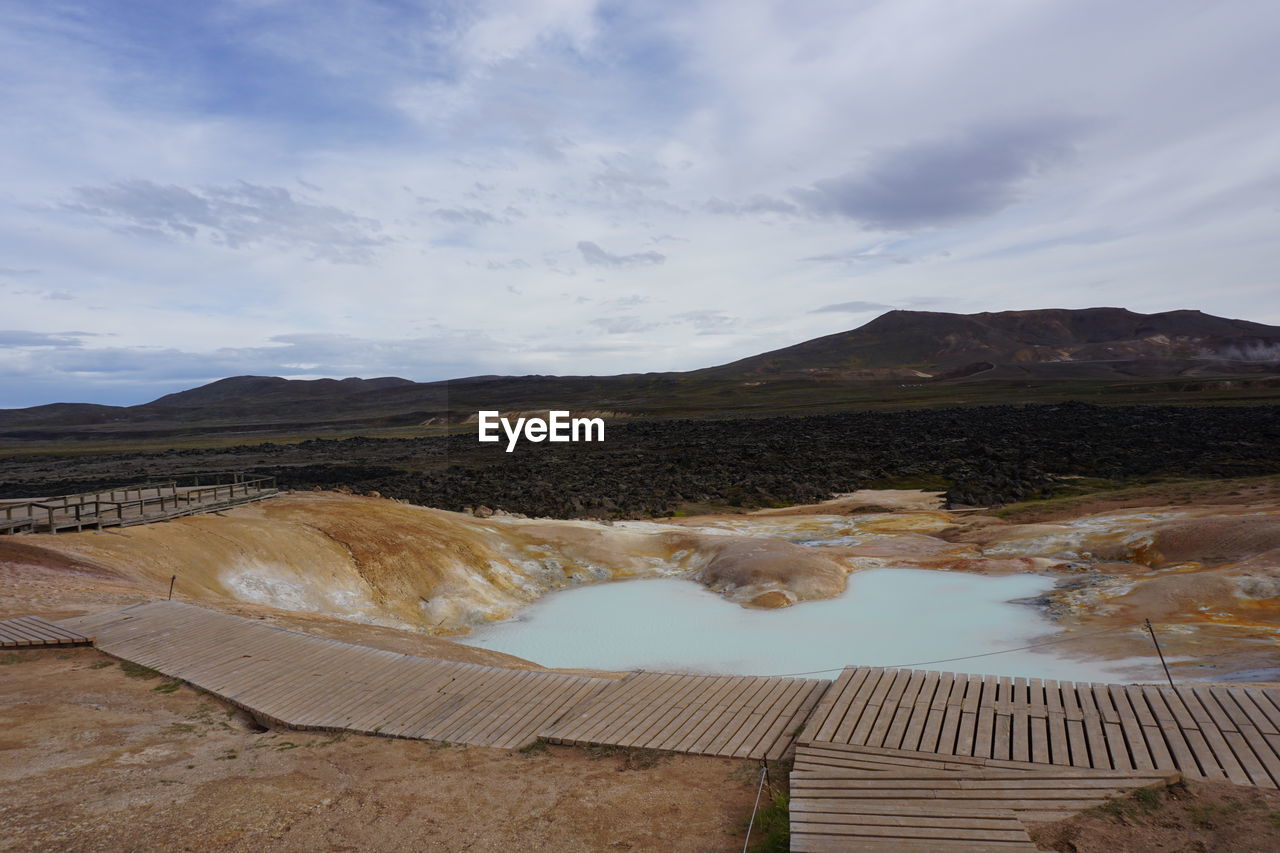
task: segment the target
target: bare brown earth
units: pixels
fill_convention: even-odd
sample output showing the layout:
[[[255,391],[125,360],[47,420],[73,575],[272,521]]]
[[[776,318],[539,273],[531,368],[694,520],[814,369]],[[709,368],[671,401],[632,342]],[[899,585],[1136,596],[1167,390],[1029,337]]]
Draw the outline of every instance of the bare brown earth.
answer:
[[[419,741],[288,731],[262,731],[220,701],[182,685],[167,693],[167,679],[129,677],[115,660],[90,648],[0,653],[0,851],[137,851],[146,850],[297,851],[689,851],[739,850],[755,794],[756,768],[750,763],[716,758],[586,750],[551,746],[525,753],[477,748],[444,747]]]
[[[939,510],[935,493],[861,492],[809,507],[631,523],[479,518],[369,498],[323,493],[295,495],[227,513],[119,531],[0,538],[0,615],[72,616],[165,597],[170,576],[178,573],[177,598],[335,638],[425,656],[524,668],[539,664],[452,642],[430,631],[441,614],[500,618],[550,589],[598,580],[642,576],[672,565],[701,582],[778,598],[777,606],[841,593],[845,573],[883,566],[988,573],[1040,571],[1061,581],[1042,603],[1064,637],[1116,631],[1054,648],[1094,658],[1150,657],[1150,640],[1137,626],[1145,617],[1155,621],[1176,679],[1275,681],[1280,677],[1280,485],[1274,478],[1215,484],[1176,484],[1014,508],[1006,514]],[[164,679],[130,679],[115,662],[90,649],[0,653],[0,850],[167,849],[740,850],[755,769],[745,763],[685,756],[599,755],[560,746],[525,754],[375,738],[259,730],[214,699],[183,687],[157,693]],[[1191,786],[1155,814],[1093,813],[1044,830],[1059,850],[1272,850],[1273,806],[1236,805],[1255,794],[1225,786]],[[816,547],[791,543],[839,528],[857,543]],[[344,602],[363,611],[337,619]],[[1149,666],[1134,678],[1159,677]]]
[[[1280,849],[1280,792],[1220,783],[1190,781],[1161,791],[1153,790],[1111,801],[1062,821],[1031,827],[1031,836],[1040,848],[1068,853],[1148,853],[1155,850],[1176,853],[1270,853]]]

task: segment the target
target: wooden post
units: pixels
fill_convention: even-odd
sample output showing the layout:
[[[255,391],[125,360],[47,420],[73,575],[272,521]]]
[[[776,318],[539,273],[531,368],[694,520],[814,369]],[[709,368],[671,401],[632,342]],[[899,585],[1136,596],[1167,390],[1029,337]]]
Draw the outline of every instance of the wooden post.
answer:
[[[1171,688],[1177,690],[1157,639],[1152,625],[1148,619],[1144,619],[1144,624],[1150,635],[1159,657],[1167,679]]]
[[[176,582],[176,574],[171,576],[171,581],[168,596],[168,600],[172,600],[175,582]]]

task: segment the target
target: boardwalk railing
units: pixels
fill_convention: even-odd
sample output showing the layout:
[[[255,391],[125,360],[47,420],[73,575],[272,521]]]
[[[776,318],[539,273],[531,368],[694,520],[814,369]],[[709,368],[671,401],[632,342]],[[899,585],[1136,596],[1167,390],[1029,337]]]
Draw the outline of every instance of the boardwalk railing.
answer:
[[[276,493],[275,477],[252,477],[242,472],[213,472],[183,475],[167,481],[147,483],[57,497],[4,503],[1,508],[5,517],[0,523],[0,533],[41,532],[126,525],[190,514],[259,499]]]

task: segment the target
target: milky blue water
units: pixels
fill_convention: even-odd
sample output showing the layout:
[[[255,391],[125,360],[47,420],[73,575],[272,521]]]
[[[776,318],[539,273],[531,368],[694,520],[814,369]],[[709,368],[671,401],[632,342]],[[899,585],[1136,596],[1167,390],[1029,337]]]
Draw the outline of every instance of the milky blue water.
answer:
[[[1118,681],[1118,668],[1098,662],[1074,660],[1061,653],[1072,644],[940,664],[927,662],[1006,649],[1055,638],[1056,629],[1035,607],[1010,602],[1050,590],[1053,580],[1033,575],[988,576],[909,569],[874,569],[852,573],[846,593],[837,599],[802,603],[781,610],[753,610],[742,607],[685,579],[648,579],[590,585],[552,593],[522,611],[515,619],[482,627],[459,642],[512,654],[550,667],[695,671],[759,675],[789,674],[849,665],[907,666],[965,672],[1075,680]]]

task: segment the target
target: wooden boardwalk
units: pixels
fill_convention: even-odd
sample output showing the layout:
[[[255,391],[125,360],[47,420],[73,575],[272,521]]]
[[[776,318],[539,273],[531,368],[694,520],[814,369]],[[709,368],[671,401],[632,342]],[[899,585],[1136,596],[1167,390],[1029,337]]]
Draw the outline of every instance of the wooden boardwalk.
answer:
[[[613,683],[608,679],[494,667],[423,658],[331,640],[177,602],[157,602],[62,622],[62,626],[94,635],[96,646],[107,653],[154,669],[229,700],[269,722],[289,727],[347,731],[515,749],[535,743],[539,731],[572,707]]]
[[[86,529],[99,530],[109,527],[125,527],[168,520],[188,515],[212,512],[266,499],[278,494],[274,478],[255,478],[239,473],[188,475],[173,481],[137,485],[102,491],[38,499],[0,501],[0,534],[78,532]]]
[[[47,625],[73,638],[91,636],[102,651],[161,671],[240,705],[267,721],[290,727],[349,731],[504,748],[520,748],[542,739],[553,743],[620,746],[772,761],[796,750],[791,783],[792,849],[800,851],[1031,851],[1025,823],[1059,818],[1142,786],[1167,784],[1184,776],[1280,788],[1280,691],[1248,687],[1114,685],[849,666],[834,683],[815,679],[640,672],[612,679],[477,665],[416,657],[331,640],[181,603],[155,602]],[[40,620],[0,623],[26,638]]]
[[[609,686],[541,733],[546,740],[555,743],[586,745],[613,745],[739,758],[778,759],[788,750],[796,733],[831,682],[807,679],[643,672]]]
[[[626,746],[758,759],[780,757],[829,682],[798,679],[636,673],[618,680],[427,659],[331,640],[177,602],[157,602],[61,622],[63,628],[93,635],[99,649],[180,679],[244,707],[266,721],[292,727],[350,731],[505,748],[528,746],[541,737],[554,742]]]
[[[1169,785],[1182,777],[1177,771],[1137,770],[1099,770],[972,758],[959,758],[879,748],[824,744],[798,747],[791,785],[792,850],[801,851],[985,851],[1034,851],[1025,823],[1057,820],[1141,787]]]
[[[35,616],[24,616],[13,619],[0,621],[0,648],[6,649],[66,645],[86,645],[91,642],[90,638]]]
[[[1248,687],[1116,685],[861,667],[846,668],[812,714],[798,740],[801,745],[832,743],[1070,767],[1110,770],[1178,770],[1188,777],[1221,780],[1269,788],[1280,787],[1280,691]]]

